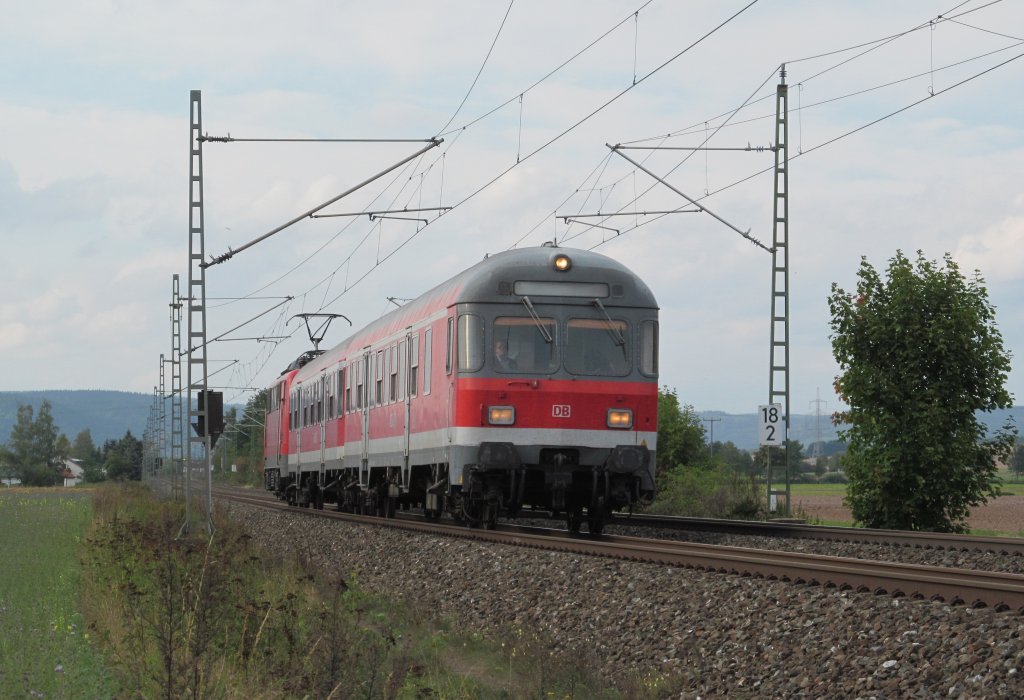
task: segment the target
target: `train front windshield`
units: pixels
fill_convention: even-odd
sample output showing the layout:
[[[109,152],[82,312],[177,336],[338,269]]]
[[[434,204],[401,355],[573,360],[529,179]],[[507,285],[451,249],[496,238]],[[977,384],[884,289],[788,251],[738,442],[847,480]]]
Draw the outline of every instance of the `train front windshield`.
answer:
[[[583,318],[568,319],[567,331],[565,367],[571,374],[618,376],[629,374],[631,367],[628,346],[629,329],[626,321]]]
[[[493,329],[494,352],[493,365],[498,372],[509,373],[549,374],[556,371],[558,367],[557,345],[558,341],[557,322],[549,318],[515,317],[499,317],[494,320]]]
[[[483,315],[471,313],[459,315],[458,367],[461,372],[475,372],[485,368],[503,374],[551,375],[562,371],[575,376],[627,377],[636,371],[645,376],[657,376],[658,352],[657,320],[633,321],[613,317],[572,316],[562,319],[537,316],[499,316],[486,323]]]

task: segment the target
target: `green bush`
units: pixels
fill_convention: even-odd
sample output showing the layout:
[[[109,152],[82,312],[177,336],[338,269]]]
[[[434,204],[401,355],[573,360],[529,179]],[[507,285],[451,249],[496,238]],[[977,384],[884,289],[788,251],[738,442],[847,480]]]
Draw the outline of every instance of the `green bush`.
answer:
[[[681,466],[668,470],[662,475],[656,500],[648,509],[649,513],[697,517],[756,519],[763,516],[761,489],[751,476],[744,475],[725,465],[720,464],[708,469]]]

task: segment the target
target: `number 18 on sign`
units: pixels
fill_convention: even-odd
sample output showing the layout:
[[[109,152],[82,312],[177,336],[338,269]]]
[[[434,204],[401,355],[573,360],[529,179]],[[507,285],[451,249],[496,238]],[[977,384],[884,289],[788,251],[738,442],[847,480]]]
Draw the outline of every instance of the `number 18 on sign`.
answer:
[[[760,405],[758,410],[759,424],[759,444],[762,446],[781,446],[784,441],[784,437],[783,422],[781,410],[781,404]]]

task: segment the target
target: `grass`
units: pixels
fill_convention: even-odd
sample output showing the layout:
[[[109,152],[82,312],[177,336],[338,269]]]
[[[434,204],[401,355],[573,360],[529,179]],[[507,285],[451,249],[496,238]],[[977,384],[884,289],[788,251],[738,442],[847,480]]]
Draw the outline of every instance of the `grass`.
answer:
[[[791,486],[791,495],[796,496],[845,496],[847,484],[825,484],[803,483],[793,483]],[[784,485],[774,487],[780,490],[784,490]]]
[[[260,550],[230,520],[216,518],[216,533],[176,537],[182,515],[180,504],[158,501],[139,486],[113,485],[97,490],[94,525],[87,543],[83,587],[91,604],[86,612],[129,697],[282,698],[484,699],[541,698],[615,700],[658,698],[672,680],[658,677],[623,679],[619,690],[600,680],[594,661],[554,657],[543,639],[522,630],[507,629],[485,637],[434,617],[430,610],[369,594],[343,572],[325,574],[300,557],[277,557]]]
[[[0,492],[0,655],[0,698],[109,698],[118,695],[118,687],[101,654],[93,645],[78,607],[78,595],[81,572],[78,557],[82,539],[92,518],[91,494],[83,490],[45,490],[13,489]]]

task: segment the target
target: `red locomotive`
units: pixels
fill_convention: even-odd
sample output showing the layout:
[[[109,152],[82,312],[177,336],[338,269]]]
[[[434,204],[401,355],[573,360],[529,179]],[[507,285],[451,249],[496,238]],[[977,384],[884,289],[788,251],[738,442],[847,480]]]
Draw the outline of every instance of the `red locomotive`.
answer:
[[[392,516],[397,508],[421,507],[429,519],[443,515],[491,528],[500,512],[512,518],[526,505],[565,514],[571,531],[579,531],[585,516],[591,532],[599,534],[611,511],[653,498],[654,454],[657,440],[658,310],[653,294],[639,277],[612,259],[597,253],[547,246],[496,253],[357,332],[330,351],[304,354],[270,387],[265,437],[265,484],[291,504],[318,506],[336,502],[338,509]]]

